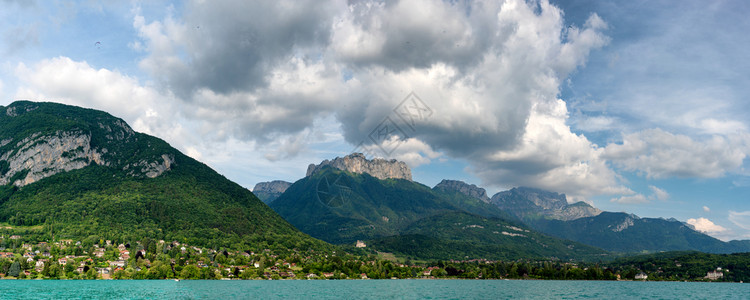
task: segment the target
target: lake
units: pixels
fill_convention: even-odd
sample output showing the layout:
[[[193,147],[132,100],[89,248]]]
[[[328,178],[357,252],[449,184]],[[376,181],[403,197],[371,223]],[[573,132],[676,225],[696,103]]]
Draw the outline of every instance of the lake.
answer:
[[[243,281],[197,281],[184,280],[179,282],[168,280],[146,281],[133,280],[111,281],[76,281],[0,280],[0,299],[68,299],[72,298],[141,299],[168,298],[191,299],[576,299],[581,298],[600,299],[604,298],[619,299],[707,299],[711,298],[732,299],[750,299],[750,285],[738,283],[660,282],[554,281],[516,280],[349,280],[335,281],[331,280]]]

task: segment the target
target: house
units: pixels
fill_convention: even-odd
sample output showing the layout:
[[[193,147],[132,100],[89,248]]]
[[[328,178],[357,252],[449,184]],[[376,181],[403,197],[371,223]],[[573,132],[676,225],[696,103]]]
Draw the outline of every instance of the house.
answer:
[[[323,273],[322,275],[327,278],[333,277],[334,275],[334,273]]]
[[[723,275],[722,268],[720,267],[716,269],[717,270],[707,272],[707,276],[703,277],[710,280],[715,280],[723,278],[724,273]]]
[[[640,274],[635,275],[635,279],[638,280],[645,280],[649,277],[643,272],[638,273]]]
[[[310,273],[305,276],[309,279],[313,279],[318,277],[317,275],[313,273]]]
[[[121,251],[121,252],[126,250],[128,248],[123,244],[119,244],[118,246],[118,250]]]
[[[363,241],[357,240],[355,244],[355,247],[360,248],[365,248],[366,246],[366,245]]]
[[[99,258],[103,257],[105,253],[105,249],[103,248],[99,248],[95,250],[93,254],[97,257],[99,257]]]
[[[12,235],[11,234],[10,239],[16,240],[17,239],[21,239],[21,236],[17,235]]]
[[[259,268],[260,267],[260,263],[258,262],[256,262],[252,265],[256,268]]]
[[[67,258],[59,258],[58,260],[58,264],[61,265],[66,265],[68,261]]]
[[[35,270],[38,272],[39,272],[44,269],[45,264],[45,260],[40,259],[40,260],[36,262],[35,266]]]
[[[110,262],[110,266],[115,267],[120,267],[124,268],[127,264],[127,261],[123,260],[118,260]]]
[[[368,275],[367,277],[366,273],[362,273],[360,275],[362,280],[363,279],[368,279]]]

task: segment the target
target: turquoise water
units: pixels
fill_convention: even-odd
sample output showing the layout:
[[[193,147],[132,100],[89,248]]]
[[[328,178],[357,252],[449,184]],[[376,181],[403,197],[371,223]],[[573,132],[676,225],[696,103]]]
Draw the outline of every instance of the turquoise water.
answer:
[[[737,283],[650,282],[555,281],[455,280],[357,280],[335,281],[173,281],[166,280],[152,281],[44,281],[2,280],[0,284],[0,299],[158,299],[162,298],[191,299],[580,299],[708,299],[712,298],[729,299],[750,299],[750,285]]]

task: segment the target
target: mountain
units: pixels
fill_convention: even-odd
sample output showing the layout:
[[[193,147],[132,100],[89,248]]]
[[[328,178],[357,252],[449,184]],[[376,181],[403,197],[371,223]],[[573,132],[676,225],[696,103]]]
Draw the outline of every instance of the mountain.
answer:
[[[750,251],[746,244],[740,242],[730,243],[724,242],[695,230],[688,225],[673,219],[651,218],[643,218],[627,213],[603,212],[597,216],[565,221],[544,219],[529,223],[531,227],[552,235],[573,240],[612,251],[623,252],[649,252],[664,251],[693,250],[711,253],[723,253],[746,252]]]
[[[586,217],[591,217],[600,214],[602,211],[584,202],[578,202],[573,204],[569,204],[565,195],[533,188],[519,187],[510,190],[497,193],[491,199],[491,203],[495,204],[501,209],[522,220],[530,220],[542,218],[562,220],[566,221]]]
[[[477,186],[473,184],[470,185],[461,181],[444,179],[434,187],[433,186],[433,190],[450,193],[457,192],[465,195],[482,201],[486,203],[490,203],[490,199],[487,195],[486,190]]]
[[[389,178],[411,180],[411,171],[407,165],[394,159],[388,160],[377,158],[369,160],[361,153],[355,153],[342,157],[338,157],[330,161],[326,160],[317,165],[311,163],[308,167],[306,177],[329,166],[337,169],[359,174],[366,173],[379,179],[387,179]]]
[[[358,240],[367,240],[377,237],[394,235],[414,221],[424,217],[458,209],[458,208],[424,185],[404,179],[378,179],[367,173],[354,173],[330,167],[326,167],[294,183],[278,198],[269,206],[293,225],[311,236],[336,244],[352,243]]]
[[[231,246],[252,248],[269,247],[325,248],[329,246],[298,231],[255,197],[250,191],[230,181],[203,164],[179,152],[161,139],[134,131],[122,120],[100,111],[53,103],[18,101],[0,109],[0,185],[0,223],[7,223],[6,229],[23,235],[24,240],[48,241],[61,238],[84,239],[138,240],[144,237],[155,239],[177,240],[200,246]]]
[[[567,239],[615,252],[653,252],[660,251],[693,250],[712,253],[750,252],[750,243],[743,241],[724,242],[695,230],[689,225],[673,219],[651,218],[640,218],[633,214],[610,212],[603,212],[583,202],[568,205],[565,195],[533,188],[516,188],[495,194],[492,198],[492,203],[511,214],[517,217],[530,227],[540,231],[560,238]]]
[[[282,195],[270,204],[272,208],[293,225],[311,236],[336,244],[353,243],[358,240],[368,240],[377,251],[389,251],[420,258],[462,259],[468,256],[474,258],[516,259],[538,257],[579,258],[583,255],[594,256],[605,254],[603,250],[569,241],[565,241],[538,233],[521,224],[509,215],[493,205],[454,189],[430,188],[420,183],[404,179],[378,179],[367,172],[357,173],[341,170],[332,166],[325,166],[292,184]]]
[[[576,259],[599,260],[609,255],[598,248],[567,240],[551,237],[533,230],[523,225],[496,218],[486,218],[462,212],[449,212],[420,219],[401,231],[400,235],[380,238],[370,242],[370,246],[382,251],[393,252],[406,256],[422,259],[471,258],[481,258],[493,260],[546,259]]]
[[[252,191],[260,200],[267,204],[273,201],[279,197],[292,183],[280,180],[276,180],[268,182],[261,182],[256,184]]]

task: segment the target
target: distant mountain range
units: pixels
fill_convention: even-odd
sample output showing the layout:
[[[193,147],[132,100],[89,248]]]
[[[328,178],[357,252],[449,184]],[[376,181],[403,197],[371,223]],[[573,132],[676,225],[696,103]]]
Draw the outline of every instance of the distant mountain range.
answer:
[[[531,227],[544,233],[598,247],[609,251],[624,252],[648,252],[682,250],[694,250],[712,253],[750,252],[749,241],[740,241],[724,242],[695,230],[690,226],[674,219],[642,218],[632,214],[612,212],[604,212],[583,202],[568,204],[565,195],[531,188],[513,188],[513,189],[495,194],[491,201],[501,209],[515,216]]]
[[[605,251],[578,243],[551,237],[537,232],[516,221],[509,215],[490,203],[451,190],[433,189],[413,181],[393,178],[379,179],[366,173],[354,173],[329,166],[320,169],[294,183],[277,199],[270,203],[271,207],[294,226],[314,237],[336,244],[352,244],[358,240],[368,241],[371,247],[381,251],[393,252],[412,257],[430,259],[462,259],[466,257],[496,259],[546,258],[561,258],[566,259],[606,255]]]
[[[296,182],[270,204],[275,211],[303,232],[332,243],[351,243],[356,240],[368,240],[377,248],[416,256],[436,258],[439,254],[504,257],[522,257],[522,255],[569,257],[576,255],[602,255],[594,247],[615,252],[651,252],[677,250],[694,250],[713,253],[750,252],[750,241],[724,242],[697,231],[688,225],[673,219],[641,218],[631,214],[604,212],[584,202],[568,204],[566,195],[534,188],[520,187],[498,193],[489,198],[483,188],[447,178],[431,189],[403,176],[411,173],[402,162],[384,160],[370,161],[359,153],[308,167],[308,176]],[[507,230],[508,226],[521,229],[525,237],[534,236],[531,240],[547,239],[542,248],[537,248],[532,244],[519,243],[522,239],[515,239],[515,245],[528,250],[517,252],[511,249],[511,240],[497,238],[519,237],[521,233]],[[551,245],[566,244],[549,236],[577,242],[591,246],[583,253],[576,254]],[[583,249],[584,247],[567,244],[568,249]],[[419,255],[417,249],[433,249]],[[505,251],[503,255],[489,255],[498,251]],[[371,172],[382,178],[371,177]],[[367,166],[377,166],[371,171]],[[550,252],[541,249],[555,249]]]

